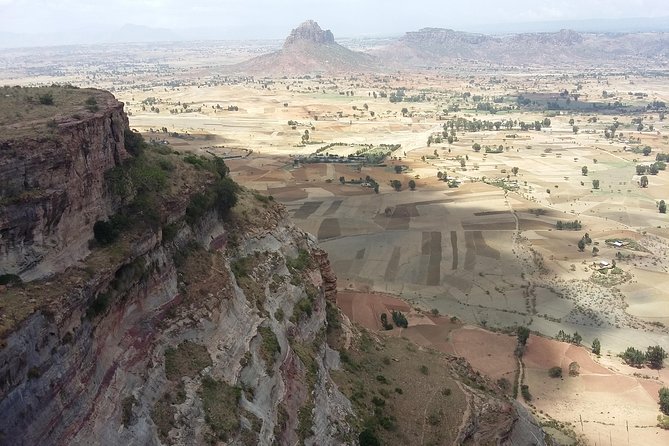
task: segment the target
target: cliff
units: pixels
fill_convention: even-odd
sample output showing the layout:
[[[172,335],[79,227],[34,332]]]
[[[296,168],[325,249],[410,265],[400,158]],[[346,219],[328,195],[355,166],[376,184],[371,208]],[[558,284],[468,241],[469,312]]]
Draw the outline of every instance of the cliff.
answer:
[[[89,253],[87,244],[92,235],[92,223],[111,214],[115,209],[115,203],[106,189],[104,173],[128,156],[124,144],[124,131],[128,126],[127,118],[123,112],[123,105],[110,94],[102,91],[71,89],[75,96],[66,98],[70,105],[76,101],[80,106],[69,109],[57,101],[51,105],[37,103],[28,107],[27,114],[33,109],[54,109],[48,117],[38,115],[31,122],[8,123],[0,127],[0,251],[0,262],[2,273],[19,275],[26,281],[62,271],[64,266],[82,258]],[[96,107],[85,108],[86,98],[94,98]],[[5,101],[0,100],[0,106],[6,107]]]

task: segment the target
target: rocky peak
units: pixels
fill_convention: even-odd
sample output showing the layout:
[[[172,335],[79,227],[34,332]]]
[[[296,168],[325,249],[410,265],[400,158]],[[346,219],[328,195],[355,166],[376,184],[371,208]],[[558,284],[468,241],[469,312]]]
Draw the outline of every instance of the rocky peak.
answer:
[[[335,42],[333,33],[329,30],[322,30],[318,23],[312,20],[307,20],[291,31],[291,34],[285,39],[284,48],[291,45],[301,42],[305,42],[324,45],[334,44]]]

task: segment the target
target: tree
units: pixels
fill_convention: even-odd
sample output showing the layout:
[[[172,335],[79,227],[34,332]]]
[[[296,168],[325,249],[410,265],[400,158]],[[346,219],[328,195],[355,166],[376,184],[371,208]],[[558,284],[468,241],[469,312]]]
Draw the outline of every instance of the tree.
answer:
[[[443,173],[440,171],[438,171],[437,173],[437,177],[440,181],[443,177]]]
[[[579,375],[580,373],[580,366],[576,361],[569,363],[568,370],[569,376],[570,376],[574,377]]]
[[[643,175],[647,170],[647,166],[643,165],[637,165],[636,167],[636,171],[637,175]]]
[[[648,185],[648,179],[645,175],[640,178],[640,185],[642,188],[646,188]]]
[[[599,356],[601,351],[601,346],[600,342],[598,338],[595,338],[592,343],[592,352],[597,355]]]
[[[548,373],[551,378],[561,378],[562,376],[562,368],[558,366],[554,366],[549,369]]]
[[[339,179],[339,180],[341,184],[345,184],[345,178],[344,176],[340,176]]]
[[[651,147],[647,146],[645,146],[642,150],[643,155],[645,156],[649,156],[652,151]]]
[[[587,176],[588,172],[588,167],[586,166],[582,166],[582,174],[583,176]]]
[[[530,331],[528,327],[521,326],[517,328],[517,341],[519,346],[525,347],[530,335]]]
[[[666,200],[660,200],[659,205],[659,212],[663,214],[667,213],[666,212],[667,207],[665,201]]]
[[[460,159],[460,164],[463,169],[466,165],[466,161],[464,159]]]
[[[580,239],[577,245],[580,252],[583,252],[585,248],[586,244],[584,240],[582,239]]]
[[[596,179],[594,180],[592,180],[592,185],[593,189],[599,189],[600,183],[600,181]]]
[[[659,172],[658,166],[655,164],[651,164],[653,165],[649,166],[648,171],[651,175],[657,175]]]
[[[54,104],[54,100],[53,96],[51,92],[47,92],[38,96],[38,100],[40,104],[45,105],[52,105]]]
[[[579,332],[575,332],[572,336],[571,338],[571,342],[576,345],[580,345],[582,340],[582,338],[580,334],[577,333]]]
[[[669,388],[666,387],[662,387],[659,391],[659,401],[660,409],[665,415],[669,415]]]
[[[518,175],[519,169],[518,167],[513,167],[511,170],[514,176]]]
[[[395,165],[394,168],[396,174],[398,174],[402,173],[402,166],[400,165]]]
[[[478,143],[474,143],[472,146],[473,150],[476,152],[480,152],[481,148],[481,145]]]
[[[658,345],[654,346],[649,346],[645,356],[650,368],[657,369],[662,369],[664,360],[667,358],[667,354],[663,348]]]
[[[413,179],[408,182],[408,187],[409,185],[410,190],[414,191],[416,187],[416,184],[414,180]]]
[[[572,128],[573,133],[576,134],[578,133],[579,129],[579,127],[574,125]]]
[[[400,191],[402,187],[402,185],[400,181],[398,180],[392,180],[391,183],[391,187],[393,187],[396,191]]]

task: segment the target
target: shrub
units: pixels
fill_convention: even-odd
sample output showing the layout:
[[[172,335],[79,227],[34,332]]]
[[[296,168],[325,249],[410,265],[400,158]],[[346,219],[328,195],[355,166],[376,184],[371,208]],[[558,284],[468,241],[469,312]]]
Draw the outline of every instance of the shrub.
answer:
[[[100,245],[104,246],[108,245],[112,243],[117,239],[119,234],[118,231],[110,221],[96,221],[93,227],[94,238]]]
[[[90,96],[85,102],[85,105],[88,110],[92,112],[95,112],[99,110],[99,106],[98,106],[96,98],[94,96]]]
[[[53,96],[51,92],[47,92],[38,96],[38,100],[40,104],[45,105],[52,105],[54,104],[54,100]]]
[[[561,367],[557,366],[554,366],[549,369],[548,373],[551,378],[561,378],[562,376],[562,371]]]
[[[379,440],[373,430],[369,429],[365,429],[359,434],[358,438],[360,446],[380,446],[381,444]]]
[[[522,385],[521,386],[521,394],[524,400],[528,402],[532,400],[532,397],[529,391],[529,386],[524,384]]]

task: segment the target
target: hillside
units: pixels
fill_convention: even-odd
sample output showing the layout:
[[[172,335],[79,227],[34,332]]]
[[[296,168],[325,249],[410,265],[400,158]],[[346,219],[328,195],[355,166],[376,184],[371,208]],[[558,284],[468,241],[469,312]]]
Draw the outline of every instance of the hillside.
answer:
[[[333,74],[349,72],[362,72],[372,70],[380,64],[371,56],[363,53],[350,50],[336,43],[334,36],[330,30],[322,30],[316,22],[309,20],[296,27],[286,39],[281,50],[254,58],[250,60],[231,67],[232,71],[240,73],[267,76],[302,75],[309,74]]]
[[[403,439],[418,439],[410,426],[424,425],[428,408],[433,419],[422,433],[432,439],[463,444],[513,444],[513,439],[540,428],[517,419],[526,417],[497,386],[473,371],[464,360],[411,345],[403,339],[384,339],[352,325],[336,307],[336,279],[326,253],[318,247],[315,237],[293,226],[283,205],[233,183],[223,159],[176,152],[165,144],[146,142],[128,127],[123,105],[106,92],[82,91],[83,97],[93,94],[100,99],[86,114],[77,109],[32,103],[37,136],[24,134],[3,142],[2,161],[6,179],[12,169],[53,180],[46,186],[34,186],[31,182],[2,190],[0,229],[4,235],[0,297],[0,445],[151,444],[188,445],[201,444],[354,444],[380,438],[388,444],[406,444]],[[74,238],[82,249],[63,256],[63,245],[44,241],[49,233],[55,241]],[[423,397],[438,385],[449,386],[437,400]],[[28,99],[44,92],[39,90],[23,89],[15,94]],[[391,395],[387,385],[414,382]],[[58,87],[50,87],[55,104],[65,93]],[[419,363],[433,367],[431,376],[415,365]],[[391,367],[385,355],[397,357]],[[17,262],[33,252],[30,262]],[[363,393],[354,391],[367,383]]]

